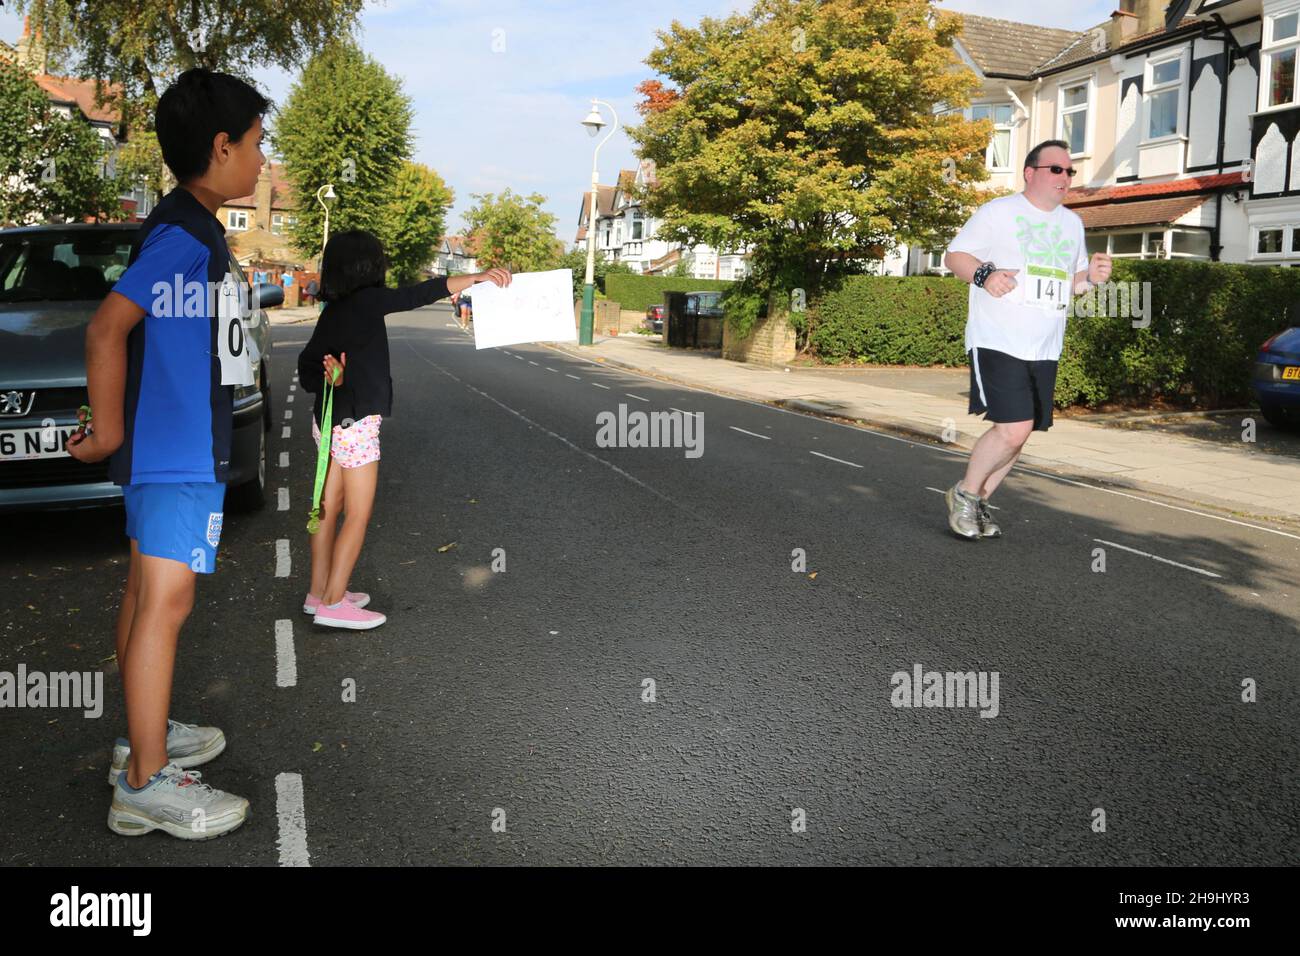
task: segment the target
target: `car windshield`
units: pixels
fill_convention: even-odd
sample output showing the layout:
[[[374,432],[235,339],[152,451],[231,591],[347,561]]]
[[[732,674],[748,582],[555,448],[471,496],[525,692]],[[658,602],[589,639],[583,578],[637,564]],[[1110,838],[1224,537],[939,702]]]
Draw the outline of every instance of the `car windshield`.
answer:
[[[134,232],[130,230],[112,229],[108,230],[49,231],[0,235],[0,303],[44,301],[74,301],[102,299],[126,270]]]

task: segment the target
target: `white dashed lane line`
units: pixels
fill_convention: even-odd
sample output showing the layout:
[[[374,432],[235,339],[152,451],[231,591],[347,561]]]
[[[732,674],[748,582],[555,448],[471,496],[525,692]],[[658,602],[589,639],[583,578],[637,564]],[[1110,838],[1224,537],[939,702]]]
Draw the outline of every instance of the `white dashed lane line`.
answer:
[[[581,381],[581,379],[577,376],[573,375],[569,373],[565,373],[566,377],[568,377],[575,380]]]
[[[1093,540],[1102,544],[1145,557],[1160,562],[1181,568],[1212,578],[1221,578],[1222,576],[1213,572],[1191,566],[1103,539],[1095,538]]]
[[[276,776],[276,803],[279,835],[277,841],[280,867],[310,867],[308,850],[302,775],[294,773],[281,773]]]
[[[609,386],[598,383],[592,382],[594,383],[590,383],[595,387],[607,390],[611,390]]]
[[[295,394],[289,394],[286,398],[286,403],[293,403],[295,399]]]
[[[275,620],[276,678],[277,687],[294,687],[297,682],[296,655],[294,646],[292,621],[288,619]]]
[[[535,366],[537,366],[540,364],[537,362],[532,360],[528,360],[528,363]]]
[[[290,438],[291,432],[291,426],[285,425],[282,430],[282,439],[286,439]]]
[[[810,454],[857,468],[862,468],[862,465],[813,451],[810,451]]]
[[[288,467],[289,463],[289,453],[285,451],[280,452],[278,465],[282,468]]]
[[[284,420],[290,420],[292,417],[292,410],[286,409],[284,413]]]
[[[727,426],[732,430],[748,435],[765,440],[771,440],[771,436],[763,435],[734,426]]]
[[[280,487],[277,493],[277,511],[285,511],[289,510],[289,487]]]
[[[276,542],[276,556],[275,577],[289,577],[291,569],[290,548],[290,543],[288,539],[278,539]]]
[[[628,397],[648,403],[649,399],[636,395],[632,393],[624,393]]]
[[[557,372],[557,369],[550,367],[545,367],[547,371],[556,372]]]

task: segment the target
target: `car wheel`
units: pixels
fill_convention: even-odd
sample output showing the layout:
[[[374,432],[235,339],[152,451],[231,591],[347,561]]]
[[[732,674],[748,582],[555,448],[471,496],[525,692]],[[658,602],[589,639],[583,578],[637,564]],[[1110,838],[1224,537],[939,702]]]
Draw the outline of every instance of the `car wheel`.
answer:
[[[256,477],[249,481],[230,490],[230,503],[232,510],[244,512],[260,510],[265,504],[266,496],[267,464],[267,429],[263,428],[259,433],[258,466]]]
[[[1292,423],[1287,414],[1286,410],[1280,405],[1272,403],[1261,403],[1261,412],[1264,418],[1272,425],[1279,428],[1285,428]]]

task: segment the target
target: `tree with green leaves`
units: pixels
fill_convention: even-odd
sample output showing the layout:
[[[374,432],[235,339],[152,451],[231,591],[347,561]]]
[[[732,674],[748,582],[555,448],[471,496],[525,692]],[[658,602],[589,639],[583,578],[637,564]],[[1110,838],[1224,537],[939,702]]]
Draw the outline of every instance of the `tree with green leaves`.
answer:
[[[105,177],[109,149],[94,129],[79,114],[67,119],[53,108],[46,93],[22,67],[0,61],[0,189],[0,225],[50,221],[78,221],[86,218],[119,219],[126,217],[117,194],[122,190],[119,180]]]
[[[587,257],[587,249],[585,243],[581,243],[571,250],[563,254],[557,263],[546,267],[552,269],[571,269],[573,277],[574,297],[576,301],[582,298]],[[598,250],[594,256],[593,275],[597,296],[603,296],[606,276],[617,273],[626,274],[637,274],[627,262],[613,262]]]
[[[409,283],[419,278],[422,269],[429,264],[444,233],[446,213],[454,198],[451,190],[435,171],[426,166],[409,161],[402,164],[381,214],[381,230],[379,234],[390,260],[390,279],[398,285]]]
[[[329,40],[351,37],[365,0],[188,0],[16,0],[10,4],[19,14],[27,14],[51,54],[75,65],[77,75],[117,86],[115,104],[133,125],[148,125],[158,97],[177,74],[195,66],[231,73],[248,79],[255,68],[270,65],[289,67],[301,64]]]
[[[977,80],[960,68],[952,46],[962,21],[922,0],[758,0],[749,11],[687,27],[675,21],[645,61],[672,85],[653,80],[641,86],[643,124],[628,130],[643,158],[655,161],[658,185],[643,196],[648,213],[662,221],[658,237],[688,245],[703,241],[721,250],[753,247],[752,276],[740,285],[756,291],[755,304],[773,290],[788,298],[790,290],[802,287],[809,298],[898,242],[936,244],[958,228],[981,196],[971,183],[985,178],[984,153],[991,131],[987,121],[972,123],[941,108],[965,106]]]
[[[398,80],[352,42],[333,43],[311,59],[292,88],[271,133],[272,143],[284,162],[286,175],[294,189],[298,219],[290,238],[306,255],[318,256],[323,236],[324,211],[314,197],[322,185],[332,184],[338,197],[330,212],[331,231],[350,228],[367,229],[386,241],[395,237],[385,232],[390,225],[389,202],[405,161],[411,152],[412,107]]]
[[[499,195],[488,193],[471,195],[478,202],[465,215],[467,234],[474,236],[477,243],[476,259],[480,269],[506,267],[515,272],[536,271],[558,268],[557,263],[563,253],[563,243],[555,237],[556,216],[544,211],[545,197],[539,194],[524,196],[514,194],[508,188]]]

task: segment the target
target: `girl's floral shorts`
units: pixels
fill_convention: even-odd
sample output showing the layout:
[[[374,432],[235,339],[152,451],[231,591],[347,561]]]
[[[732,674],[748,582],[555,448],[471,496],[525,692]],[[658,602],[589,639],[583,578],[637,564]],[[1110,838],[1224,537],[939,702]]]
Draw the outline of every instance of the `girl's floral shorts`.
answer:
[[[335,425],[332,430],[332,440],[329,454],[342,468],[355,468],[380,460],[380,440],[379,435],[382,418],[378,415],[371,415],[357,421],[345,428],[341,425]],[[319,449],[320,433],[318,425],[313,416],[312,427],[313,438]]]

